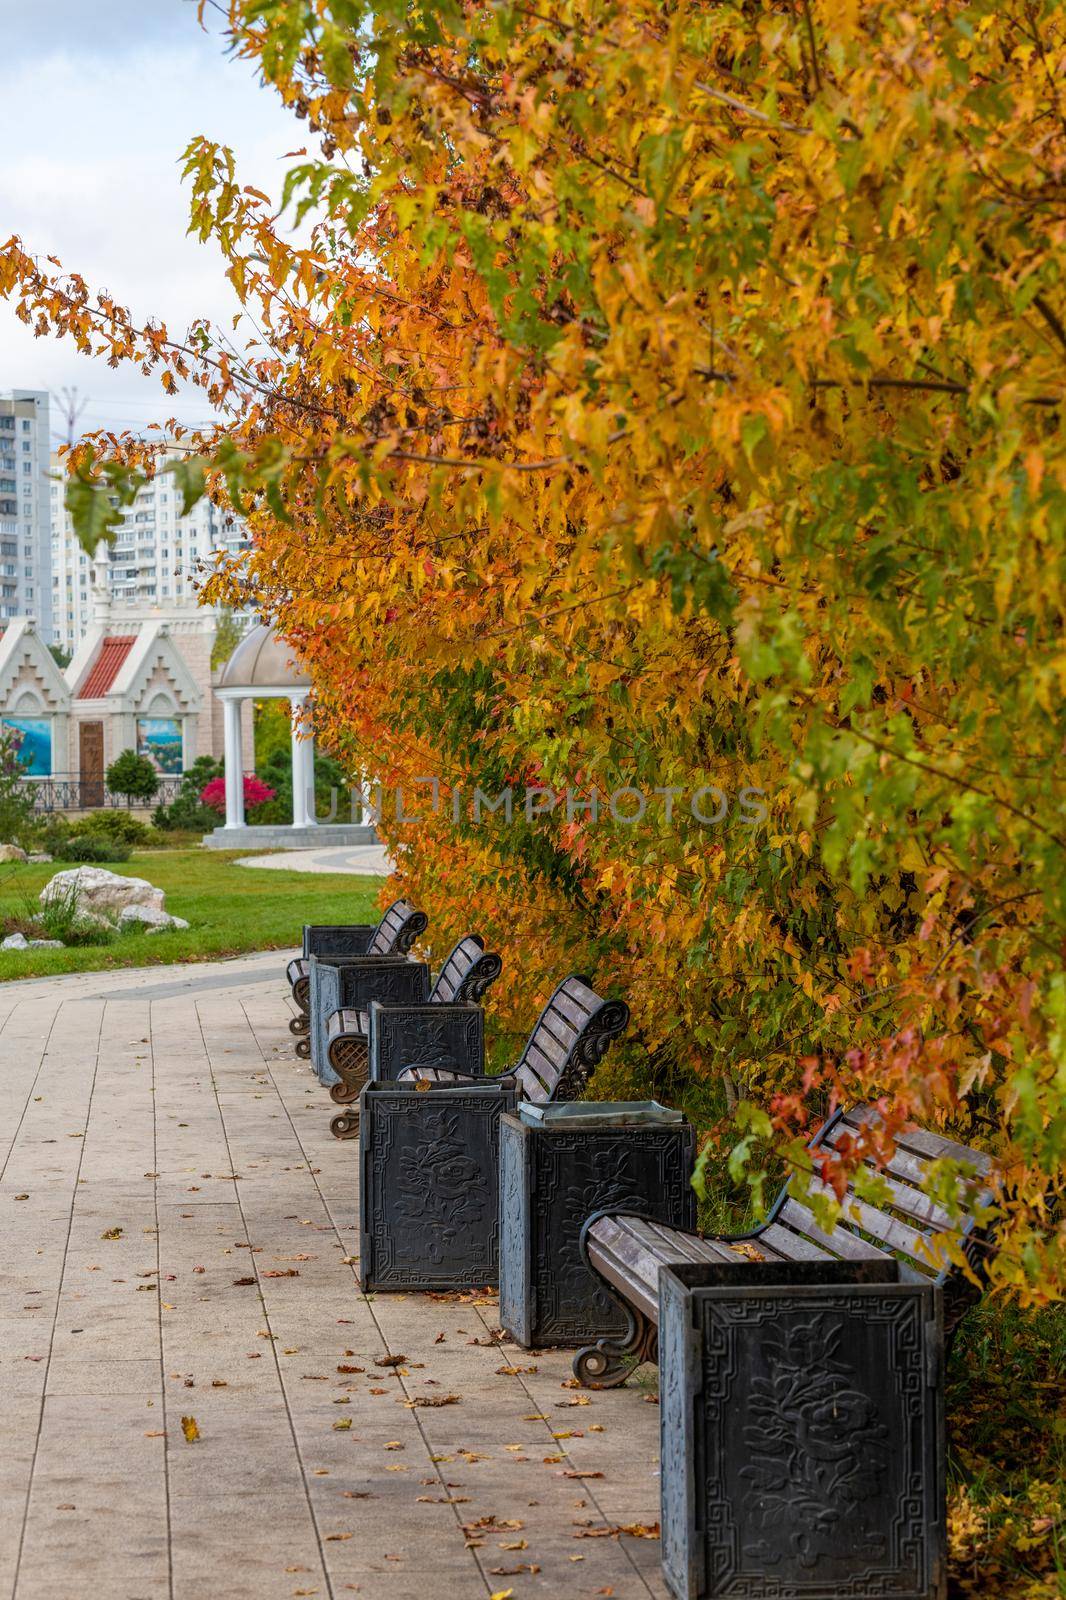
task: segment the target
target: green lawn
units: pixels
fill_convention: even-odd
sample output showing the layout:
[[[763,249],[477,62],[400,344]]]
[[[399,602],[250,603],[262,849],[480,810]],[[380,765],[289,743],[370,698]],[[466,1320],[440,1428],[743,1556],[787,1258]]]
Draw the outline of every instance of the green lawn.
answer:
[[[62,950],[0,951],[0,981],[108,968],[203,960],[298,944],[304,922],[377,922],[377,898],[383,879],[344,874],[315,874],[237,867],[233,863],[242,854],[194,849],[136,851],[127,862],[106,866],[118,874],[143,878],[165,891],[167,911],[190,921],[190,929],[151,935],[139,932],[121,935],[110,944]],[[25,914],[29,902],[36,904],[40,890],[64,864],[5,864],[0,867],[0,917]]]

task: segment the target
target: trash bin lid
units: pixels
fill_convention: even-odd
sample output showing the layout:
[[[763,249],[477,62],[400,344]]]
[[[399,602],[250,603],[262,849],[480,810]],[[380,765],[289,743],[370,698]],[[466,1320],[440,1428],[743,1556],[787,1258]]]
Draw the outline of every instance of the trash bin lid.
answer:
[[[529,1125],[547,1128],[570,1127],[601,1128],[652,1125],[681,1125],[685,1120],[683,1112],[652,1100],[641,1102],[569,1102],[558,1104],[536,1104],[522,1101],[518,1107],[518,1116]]]

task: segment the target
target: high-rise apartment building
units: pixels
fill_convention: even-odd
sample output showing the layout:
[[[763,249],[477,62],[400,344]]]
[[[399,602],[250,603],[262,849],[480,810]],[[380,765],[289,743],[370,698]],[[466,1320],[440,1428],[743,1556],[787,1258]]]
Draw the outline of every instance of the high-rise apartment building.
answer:
[[[50,639],[53,631],[51,566],[52,502],[49,482],[51,455],[48,392],[15,388],[0,396],[0,623],[22,614],[36,617],[43,638]]]
[[[123,523],[110,549],[91,559],[80,546],[63,502],[65,487],[58,459],[53,466],[51,562],[52,625],[49,637],[72,654],[93,623],[100,605],[94,606],[94,587],[106,589],[113,624],[188,611],[196,605],[196,587],[203,577],[203,566],[219,548],[235,553],[248,539],[243,521],[204,498],[185,516],[180,515],[182,498],[172,476],[162,472],[140,490],[134,503],[124,512]]]

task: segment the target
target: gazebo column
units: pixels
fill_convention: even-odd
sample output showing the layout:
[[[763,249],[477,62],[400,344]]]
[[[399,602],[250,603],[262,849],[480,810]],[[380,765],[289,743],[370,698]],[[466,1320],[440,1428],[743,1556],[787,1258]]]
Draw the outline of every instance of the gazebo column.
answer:
[[[245,822],[241,717],[241,700],[233,695],[224,699],[224,746],[226,821],[225,825],[227,829],[243,827]]]
[[[301,716],[307,697],[307,691],[290,697],[292,737],[292,778],[293,828],[302,828],[315,825],[314,806],[314,769],[313,738],[309,736],[301,737],[302,720]]]

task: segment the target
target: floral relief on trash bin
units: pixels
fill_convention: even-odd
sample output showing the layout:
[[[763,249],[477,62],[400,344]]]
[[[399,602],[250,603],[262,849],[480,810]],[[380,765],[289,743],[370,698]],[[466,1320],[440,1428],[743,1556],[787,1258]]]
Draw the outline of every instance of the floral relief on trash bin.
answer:
[[[761,1356],[769,1375],[753,1378],[748,1398],[748,1421],[743,1434],[750,1451],[750,1463],[739,1475],[748,1486],[741,1505],[754,1528],[792,1527],[793,1552],[801,1567],[815,1566],[826,1545],[839,1542],[839,1526],[860,1504],[881,1494],[888,1459],[889,1435],[872,1397],[858,1386],[856,1371],[840,1354],[842,1331],[840,1320],[818,1315],[779,1329],[763,1342]],[[882,1554],[883,1540],[875,1540],[869,1555]],[[763,1547],[758,1554],[765,1561],[769,1552]]]
[[[463,1138],[463,1123],[457,1115],[443,1112],[427,1119],[420,1138],[403,1151],[400,1160],[399,1190],[395,1206],[397,1217],[418,1226],[422,1238],[421,1251],[433,1264],[439,1264],[453,1253],[456,1242],[465,1229],[481,1223],[496,1202],[495,1188],[476,1160],[469,1153]]]

